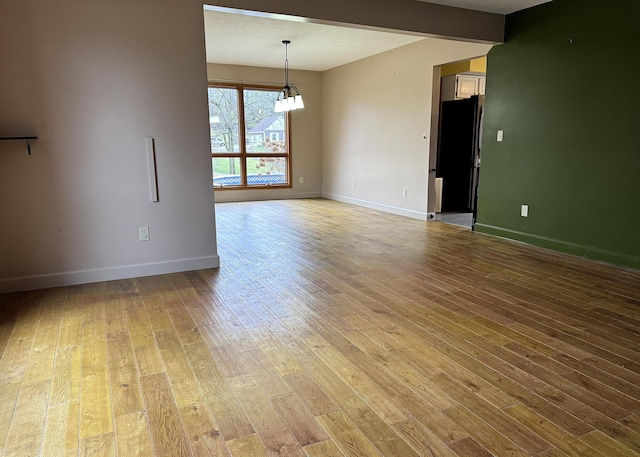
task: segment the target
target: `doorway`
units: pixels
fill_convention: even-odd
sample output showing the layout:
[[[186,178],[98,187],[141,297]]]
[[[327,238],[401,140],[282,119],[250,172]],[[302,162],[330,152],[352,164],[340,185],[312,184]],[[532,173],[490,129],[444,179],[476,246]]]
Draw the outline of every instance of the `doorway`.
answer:
[[[481,126],[486,76],[486,59],[484,57],[440,66],[437,81],[434,74],[434,92],[439,91],[439,101],[437,105],[437,123],[432,123],[432,128],[438,132],[437,139],[431,145],[436,151],[430,161],[430,188],[434,193],[434,198],[430,200],[430,210],[434,215],[434,219],[473,228],[475,220],[480,161]]]

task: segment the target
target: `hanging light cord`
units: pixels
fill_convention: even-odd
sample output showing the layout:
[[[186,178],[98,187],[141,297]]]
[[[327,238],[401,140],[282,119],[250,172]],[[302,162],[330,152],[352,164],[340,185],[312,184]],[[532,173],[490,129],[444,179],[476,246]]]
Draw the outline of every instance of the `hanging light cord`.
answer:
[[[287,92],[286,94],[287,96],[291,96],[291,94],[288,77],[289,66],[288,59],[288,45],[290,44],[290,40],[285,40],[284,39],[283,44],[285,44],[285,84],[284,88]]]

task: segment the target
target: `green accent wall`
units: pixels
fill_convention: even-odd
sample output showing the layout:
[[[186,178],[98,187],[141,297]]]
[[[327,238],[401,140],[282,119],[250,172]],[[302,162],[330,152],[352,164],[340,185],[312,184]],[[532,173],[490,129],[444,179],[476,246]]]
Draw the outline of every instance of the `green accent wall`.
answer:
[[[488,55],[487,81],[477,222],[475,230],[640,270],[640,1],[555,0],[549,3],[507,16],[505,43],[493,48]],[[529,218],[520,217],[522,204],[529,205]],[[497,130],[504,130],[504,142],[496,141]]]

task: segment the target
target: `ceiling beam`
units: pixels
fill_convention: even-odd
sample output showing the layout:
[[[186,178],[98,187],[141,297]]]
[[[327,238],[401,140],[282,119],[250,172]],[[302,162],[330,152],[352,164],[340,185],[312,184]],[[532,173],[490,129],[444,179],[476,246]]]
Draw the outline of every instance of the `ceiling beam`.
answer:
[[[262,15],[293,16],[305,21],[337,25],[344,25],[377,30],[405,32],[427,37],[447,38],[465,41],[494,44],[503,42],[505,15],[457,8],[413,0],[275,0],[211,0],[206,3],[211,6],[251,12]]]

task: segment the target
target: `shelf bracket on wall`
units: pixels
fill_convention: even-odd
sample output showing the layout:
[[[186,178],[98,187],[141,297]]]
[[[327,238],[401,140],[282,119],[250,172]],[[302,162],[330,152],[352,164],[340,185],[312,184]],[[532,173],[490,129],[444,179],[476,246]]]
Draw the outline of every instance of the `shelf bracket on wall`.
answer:
[[[28,155],[31,155],[31,148],[30,141],[32,140],[36,140],[39,138],[35,136],[23,136],[21,137],[0,137],[0,141],[7,140],[24,140],[26,144]]]

